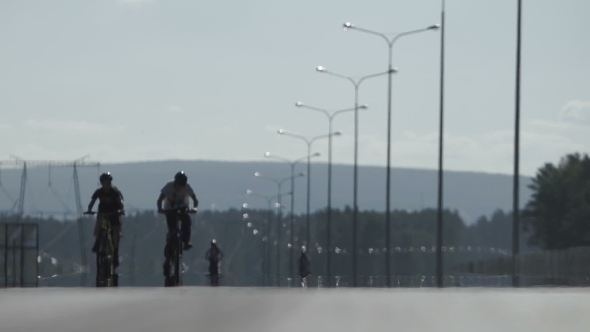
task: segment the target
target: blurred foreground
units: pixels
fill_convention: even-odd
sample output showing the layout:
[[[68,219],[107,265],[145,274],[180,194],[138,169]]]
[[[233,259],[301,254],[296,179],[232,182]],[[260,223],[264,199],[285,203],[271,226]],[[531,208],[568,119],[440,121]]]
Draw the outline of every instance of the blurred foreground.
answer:
[[[158,331],[328,331],[492,331],[497,332],[520,331],[588,331],[590,319],[586,312],[590,303],[589,290],[580,288],[492,289],[454,289],[386,290],[382,289],[362,290],[338,289],[334,290],[182,287],[178,288],[138,288],[96,289],[68,288],[8,289],[0,291],[0,331],[88,332],[101,331]]]

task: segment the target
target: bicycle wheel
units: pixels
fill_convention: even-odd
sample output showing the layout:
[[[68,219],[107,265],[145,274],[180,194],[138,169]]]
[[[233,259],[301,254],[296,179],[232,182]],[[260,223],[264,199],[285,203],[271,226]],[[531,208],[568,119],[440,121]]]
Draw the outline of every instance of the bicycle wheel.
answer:
[[[97,252],[96,257],[96,277],[95,279],[96,287],[101,287],[101,283],[102,277],[101,279],[102,274],[101,265],[102,267],[100,254],[101,253]]]
[[[177,233],[175,239],[175,243],[174,270],[174,280],[175,286],[177,286],[181,284],[180,270],[180,259],[182,251],[181,243],[180,238],[180,234],[177,230]]]
[[[103,274],[104,282],[106,287],[112,287],[113,285],[113,263],[112,256],[106,256],[104,257],[103,262]]]
[[[107,228],[103,230],[103,234],[101,244],[101,248],[100,252],[102,257],[101,262],[101,268],[103,283],[105,287],[113,287],[113,274],[114,270],[113,261],[113,255],[114,253],[113,248],[112,241],[110,236],[111,228],[107,226]]]

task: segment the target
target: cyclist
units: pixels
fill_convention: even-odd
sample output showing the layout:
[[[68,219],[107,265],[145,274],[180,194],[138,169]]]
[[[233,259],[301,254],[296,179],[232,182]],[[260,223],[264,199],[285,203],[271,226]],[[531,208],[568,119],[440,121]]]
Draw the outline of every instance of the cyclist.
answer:
[[[209,262],[209,272],[211,276],[218,276],[219,274],[219,264],[223,259],[224,256],[223,253],[218,247],[215,239],[213,239],[210,244],[210,248],[206,253],[206,258]]]
[[[91,252],[96,253],[99,245],[100,221],[104,214],[109,214],[108,219],[111,224],[113,243],[115,248],[113,264],[116,268],[119,264],[118,252],[121,230],[121,222],[118,214],[124,209],[124,202],[122,193],[116,187],[112,186],[112,181],[113,177],[109,171],[100,175],[99,179],[102,186],[93,193],[89,204],[87,213],[91,211],[97,199],[101,202],[99,202],[97,217],[94,232],[95,242]]]
[[[193,189],[189,183],[186,175],[182,170],[174,175],[174,180],[167,183],[161,190],[157,203],[158,213],[165,213],[161,203],[165,201],[165,209],[188,208],[188,201],[189,197],[193,199],[194,212],[198,207],[198,201]],[[188,250],[193,247],[190,242],[191,228],[191,217],[187,214],[180,214],[179,217],[181,221],[181,239],[183,246],[183,250]],[[168,230],[167,237],[167,245],[170,235],[176,228],[176,215],[172,213],[166,213],[166,218]],[[169,259],[165,249],[164,275],[170,274],[166,267],[168,267]]]
[[[298,266],[299,274],[302,279],[305,279],[310,273],[310,262],[307,256],[303,250],[300,257],[298,260]]]

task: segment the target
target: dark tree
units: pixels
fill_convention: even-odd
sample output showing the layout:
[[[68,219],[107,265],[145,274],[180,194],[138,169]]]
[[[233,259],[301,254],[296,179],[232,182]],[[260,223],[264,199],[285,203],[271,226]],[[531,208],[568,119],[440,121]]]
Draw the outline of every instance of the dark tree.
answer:
[[[585,246],[590,244],[590,160],[587,155],[582,156],[576,153],[565,156],[558,165],[547,164],[539,169],[530,187],[533,191],[532,198],[528,203],[523,214],[525,226],[532,231],[529,244],[537,245],[544,249],[560,249],[579,246]]]

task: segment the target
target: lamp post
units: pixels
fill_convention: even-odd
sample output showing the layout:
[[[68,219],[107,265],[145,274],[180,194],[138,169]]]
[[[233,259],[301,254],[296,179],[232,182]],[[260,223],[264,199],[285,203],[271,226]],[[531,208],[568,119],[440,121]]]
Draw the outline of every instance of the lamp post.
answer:
[[[414,30],[401,33],[395,36],[391,39],[384,34],[358,27],[349,22],[343,24],[344,30],[354,30],[382,37],[388,45],[389,50],[388,65],[388,69],[389,73],[388,78],[388,97],[387,120],[387,157],[386,180],[386,218],[385,222],[386,230],[386,248],[387,250],[385,256],[386,261],[387,287],[389,287],[391,283],[390,266],[390,227],[391,175],[391,111],[392,89],[392,76],[393,72],[392,61],[392,51],[394,43],[401,37],[423,32],[439,29],[440,25],[436,24],[423,29]]]
[[[513,287],[519,287],[519,280],[517,268],[517,256],[519,252],[520,211],[519,202],[519,171],[520,149],[520,96],[521,92],[520,88],[521,76],[521,49],[522,27],[522,0],[518,0],[517,5],[517,34],[516,67],[516,82],[515,105],[515,127],[514,150],[514,164],[513,187],[513,228],[512,269],[513,267],[512,283]]]
[[[282,196],[289,193],[285,193],[272,196],[264,195],[256,193],[248,189],[246,192],[247,195],[264,199],[267,203],[267,208],[266,229],[265,233],[266,240],[264,264],[265,268],[264,269],[266,276],[264,283],[266,286],[270,285],[270,247],[271,221],[271,211],[272,201],[278,199]],[[264,242],[264,236],[263,239]]]
[[[288,132],[283,129],[278,130],[278,134],[288,136],[299,139],[303,140],[307,145],[308,150],[307,167],[307,197],[306,220],[306,245],[308,249],[310,245],[310,181],[310,167],[311,147],[313,143],[319,139],[328,138],[334,135],[338,136],[342,135],[342,131],[338,131],[325,135],[321,135],[310,138],[301,135]]]
[[[358,191],[358,111],[359,107],[358,102],[358,97],[360,85],[367,79],[394,73],[398,71],[397,68],[391,68],[386,72],[379,73],[365,76],[359,79],[355,79],[329,71],[324,67],[318,66],[316,70],[321,73],[329,74],[346,80],[353,84],[355,90],[355,94],[354,143],[354,163],[353,208],[353,255],[352,253],[353,261],[353,287],[357,287],[357,229],[358,207],[357,201]]]
[[[327,213],[326,237],[327,243],[326,242],[327,250],[327,286],[331,287],[331,221],[332,209],[331,205],[332,175],[332,137],[330,134],[328,141],[328,174]],[[324,114],[328,119],[329,126],[328,127],[328,133],[333,133],[333,120],[337,115],[355,110],[355,108],[344,109],[333,111],[326,110],[307,105],[301,102],[297,102],[294,106],[318,111]],[[368,109],[368,105],[365,104],[358,107],[360,109]]]
[[[243,202],[242,207],[245,212],[242,216],[243,220],[247,222],[246,225],[247,228],[253,228],[252,233],[255,237],[263,233],[256,228],[256,224],[262,229],[263,229],[264,220],[252,219],[248,213],[249,205]],[[262,260],[261,265],[261,271],[262,285],[266,284],[265,283],[265,264],[266,266],[265,257],[265,245],[264,245],[266,234],[262,239],[263,245],[259,246],[260,252],[260,256]],[[251,190],[247,190],[247,195],[249,191]],[[254,221],[257,222],[255,225]],[[267,223],[268,225],[268,220]]]
[[[277,285],[280,286],[280,233],[281,227],[280,227],[282,216],[281,193],[281,189],[282,185],[285,181],[300,177],[307,175],[303,172],[298,174],[280,179],[272,178],[263,176],[260,172],[255,172],[254,175],[257,178],[273,182],[277,185],[278,192],[277,195],[278,202],[277,203],[278,212],[277,219],[277,265],[276,269],[277,275]],[[289,195],[294,195],[294,193],[290,191]]]
[[[308,158],[320,156],[320,153],[316,153],[299,158],[292,161],[286,158],[273,154],[269,152],[265,152],[265,158],[272,158],[280,160],[289,164],[291,172],[291,192],[294,192],[294,183],[295,167],[297,163]],[[293,240],[294,232],[294,195],[291,195],[291,206],[290,229],[290,241],[291,245],[289,249],[289,257],[290,255],[289,264],[290,268],[289,269],[291,278],[294,278],[293,271],[293,256],[294,238]],[[309,172],[308,177],[309,179]]]

